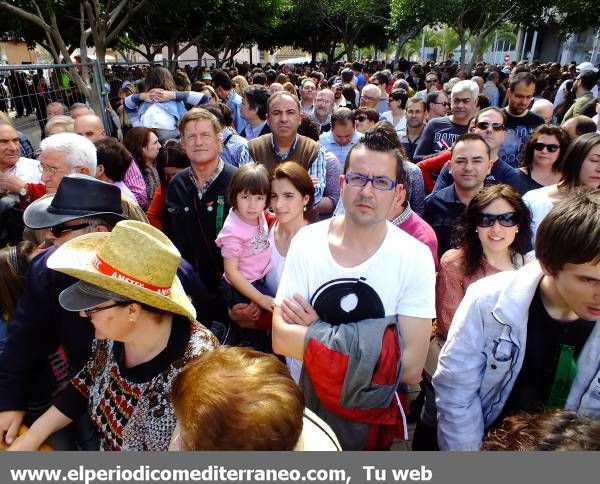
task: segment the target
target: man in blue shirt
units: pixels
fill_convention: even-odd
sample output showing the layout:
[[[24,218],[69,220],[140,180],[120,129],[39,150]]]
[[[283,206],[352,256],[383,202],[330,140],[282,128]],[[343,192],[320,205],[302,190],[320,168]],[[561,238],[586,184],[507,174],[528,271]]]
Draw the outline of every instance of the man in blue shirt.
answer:
[[[363,135],[354,129],[354,125],[353,112],[348,108],[342,107],[335,110],[331,116],[331,131],[322,134],[319,139],[319,143],[326,149],[334,154],[343,169],[346,157],[351,148],[361,139]]]

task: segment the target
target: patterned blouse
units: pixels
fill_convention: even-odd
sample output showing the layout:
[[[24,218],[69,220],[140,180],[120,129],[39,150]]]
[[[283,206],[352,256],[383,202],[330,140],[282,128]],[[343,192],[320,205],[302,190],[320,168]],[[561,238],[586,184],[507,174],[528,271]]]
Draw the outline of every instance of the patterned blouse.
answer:
[[[87,411],[98,431],[101,450],[117,450],[160,451],[167,450],[176,422],[170,398],[171,388],[174,379],[188,361],[217,346],[218,342],[210,332],[198,322],[174,315],[172,330],[166,348],[152,360],[130,368],[125,368],[123,344],[109,340],[94,340],[91,356],[84,368],[73,378],[70,384],[55,402],[55,406],[64,414],[73,419],[78,417]]]

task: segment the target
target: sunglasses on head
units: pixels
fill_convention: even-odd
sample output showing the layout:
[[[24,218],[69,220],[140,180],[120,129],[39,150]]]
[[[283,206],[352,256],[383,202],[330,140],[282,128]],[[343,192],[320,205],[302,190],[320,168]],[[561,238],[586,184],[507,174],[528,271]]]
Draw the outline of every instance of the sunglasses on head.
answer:
[[[360,115],[355,118],[356,121],[363,122],[367,120],[369,118],[365,115]]]
[[[493,131],[502,131],[506,128],[505,127],[503,123],[495,122],[479,121],[481,122],[476,123],[476,127],[482,130],[486,130],[490,128],[491,127]]]
[[[536,142],[533,146],[536,151],[542,151],[545,147],[549,153],[553,153],[557,151],[560,147],[559,145],[555,144],[545,144],[540,142]]]
[[[89,227],[89,223],[81,223],[83,224],[72,225],[68,226],[64,224],[57,225],[50,228],[52,235],[57,238],[61,237],[64,234],[73,231]]]
[[[485,213],[481,213],[477,215],[476,224],[479,227],[491,227],[498,221],[502,227],[512,227],[518,224],[518,216],[516,212],[508,212],[506,213],[496,215]]]

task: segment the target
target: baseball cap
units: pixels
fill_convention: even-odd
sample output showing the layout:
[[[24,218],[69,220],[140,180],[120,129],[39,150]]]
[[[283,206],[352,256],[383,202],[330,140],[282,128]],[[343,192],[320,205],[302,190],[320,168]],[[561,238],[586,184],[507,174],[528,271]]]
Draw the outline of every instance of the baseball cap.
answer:
[[[576,66],[576,70],[580,72],[588,72],[586,71],[598,72],[598,69],[594,67],[594,65],[590,62],[585,61]]]

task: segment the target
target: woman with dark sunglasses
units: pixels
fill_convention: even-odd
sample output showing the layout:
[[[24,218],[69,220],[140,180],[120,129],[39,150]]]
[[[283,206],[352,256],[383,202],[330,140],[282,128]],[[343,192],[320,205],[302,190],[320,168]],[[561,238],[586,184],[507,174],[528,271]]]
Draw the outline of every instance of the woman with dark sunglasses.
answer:
[[[355,130],[363,134],[369,129],[376,124],[379,120],[380,115],[375,109],[363,107],[360,107],[354,111]]]
[[[437,450],[435,394],[431,382],[431,378],[435,372],[440,351],[446,339],[453,317],[469,286],[480,279],[499,272],[516,270],[527,262],[524,255],[528,249],[530,234],[530,215],[519,194],[514,188],[505,184],[487,186],[474,197],[463,214],[455,233],[454,243],[455,248],[449,250],[442,256],[436,283],[436,316],[435,335],[430,344],[421,387],[424,395],[424,407],[417,424],[413,440],[413,450]]]
[[[482,278],[502,271],[519,269],[525,262],[524,254],[528,251],[531,230],[530,214],[521,197],[514,188],[504,184],[487,186],[475,196],[466,209],[456,230],[454,240],[454,249],[450,249],[442,256],[436,284],[436,294],[437,334],[445,340],[454,314],[469,285]]]
[[[529,138],[523,149],[521,166],[518,171],[520,182],[519,191],[523,196],[528,191],[555,184],[559,181],[561,176],[560,167],[569,142],[568,136],[565,130],[558,126],[546,124],[536,129]]]
[[[560,180],[556,183],[527,192],[523,198],[532,215],[532,243],[535,244],[535,235],[538,227],[543,219],[547,215],[557,202],[563,199],[578,187],[600,188],[600,134],[594,133],[587,133],[576,138],[568,145],[560,166]]]

